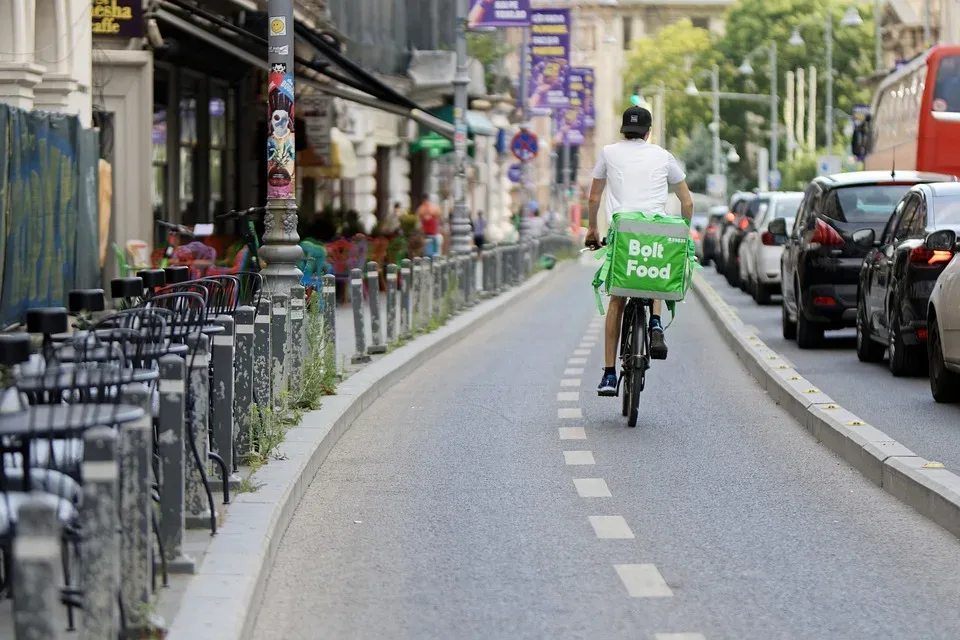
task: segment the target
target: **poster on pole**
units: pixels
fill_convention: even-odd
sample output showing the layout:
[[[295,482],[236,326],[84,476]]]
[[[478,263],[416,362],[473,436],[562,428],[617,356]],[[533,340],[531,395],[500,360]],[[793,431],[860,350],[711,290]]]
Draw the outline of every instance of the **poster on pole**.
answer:
[[[579,70],[583,78],[583,98],[584,124],[586,128],[591,129],[595,126],[595,97],[594,93],[595,89],[595,76],[593,67],[580,67]]]
[[[543,115],[555,109],[565,107],[569,104],[568,91],[570,48],[570,9],[539,9],[532,12],[531,17],[529,56],[528,63],[530,72],[528,76],[528,109],[532,114]]]
[[[580,146],[584,144],[585,140],[585,133],[584,112],[580,109],[569,107],[554,110],[554,121],[553,128],[555,145],[561,145]]]
[[[470,10],[468,16],[468,29],[507,27],[526,27],[530,25],[530,0],[470,0]]]

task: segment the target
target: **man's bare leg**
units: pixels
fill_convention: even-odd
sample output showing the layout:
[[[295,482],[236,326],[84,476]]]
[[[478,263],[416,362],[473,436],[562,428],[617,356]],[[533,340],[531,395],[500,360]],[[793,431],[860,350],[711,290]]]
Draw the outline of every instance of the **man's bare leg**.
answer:
[[[616,360],[619,343],[623,312],[625,305],[625,298],[621,297],[611,296],[606,315],[605,336],[605,368],[616,367]]]

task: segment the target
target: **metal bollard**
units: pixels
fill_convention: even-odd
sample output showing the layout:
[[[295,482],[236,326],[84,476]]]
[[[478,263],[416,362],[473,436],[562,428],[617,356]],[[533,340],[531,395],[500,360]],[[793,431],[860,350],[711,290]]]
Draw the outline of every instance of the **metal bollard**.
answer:
[[[235,383],[234,369],[235,363],[235,322],[231,316],[220,316],[215,319],[215,324],[224,328],[224,333],[213,337],[212,360],[212,381],[213,386],[211,412],[211,449],[219,456],[230,475],[226,478],[220,478],[220,483],[227,481],[229,487],[239,486],[240,478],[231,474],[236,466],[234,462],[235,437],[234,418],[234,405]]]
[[[83,561],[80,565],[80,585],[83,592],[83,609],[81,632],[82,640],[97,640],[117,637],[119,629],[119,614],[117,597],[120,581],[120,546],[118,522],[119,473],[117,435],[114,429],[105,427],[95,427],[85,432],[83,437],[84,445],[83,460],[81,468],[82,488],[81,520],[84,532],[82,555]]]
[[[210,511],[210,506],[203,479],[209,476],[209,373],[209,338],[204,335],[188,337],[188,343],[198,351],[194,357],[188,357],[187,366],[187,429],[184,437],[188,447],[185,453],[185,496],[186,524],[187,528],[201,528],[212,525],[212,515]]]
[[[400,335],[402,339],[409,339],[412,334],[410,322],[412,289],[411,282],[412,274],[411,261],[408,259],[402,259],[400,265],[400,295],[401,299],[400,320]]]
[[[287,325],[289,297],[286,293],[273,293],[272,298],[271,337],[271,369],[273,376],[273,404],[279,403],[280,395],[287,388],[289,376],[287,361],[289,347],[287,339],[288,335],[288,329]]]
[[[365,324],[363,314],[363,284],[362,273],[360,269],[352,269],[350,273],[350,294],[354,320],[355,338],[355,353],[351,359],[354,364],[366,363],[372,360],[366,351],[366,345]]]
[[[430,314],[431,318],[439,324],[441,321],[442,311],[441,307],[442,303],[442,299],[440,281],[440,275],[442,267],[442,257],[436,256],[431,260],[430,279],[431,303]]]
[[[307,345],[305,325],[305,288],[299,285],[290,287],[289,300],[289,316],[288,321],[289,337],[288,372],[291,388],[298,388],[302,377],[304,357],[307,351]]]
[[[386,353],[387,348],[383,342],[382,321],[380,306],[379,291],[379,269],[376,262],[371,261],[367,263],[367,273],[366,275],[369,300],[371,323],[371,345],[367,350],[367,354],[381,354]]]
[[[12,583],[13,601],[14,637],[18,639],[43,640],[59,640],[65,625],[59,590],[62,583],[61,566],[61,535],[56,506],[36,495],[28,495],[20,506],[17,517],[17,534],[13,541]]]
[[[123,403],[143,408],[144,414],[136,420],[122,425],[120,431],[121,435],[120,464],[123,471],[120,500],[121,548],[121,591],[127,607],[136,607],[139,603],[149,603],[152,581],[152,496],[151,473],[153,460],[152,400],[148,389],[141,385],[127,385],[122,392]],[[202,373],[203,381],[208,381],[208,371],[205,367]]]
[[[412,276],[411,329],[412,333],[416,334],[422,325],[422,310],[423,294],[422,290],[423,284],[423,259],[416,256],[413,260]]]
[[[270,300],[261,300],[256,317],[254,327],[253,376],[253,404],[264,409],[272,406],[272,382],[271,369],[272,363],[271,352],[272,344],[271,337],[272,327],[271,323],[272,305]]]
[[[336,277],[330,273],[322,277],[322,290],[324,349],[328,345],[334,345],[334,361],[336,362]]]
[[[398,267],[394,264],[390,264],[386,266],[386,303],[387,307],[386,320],[386,340],[387,344],[392,344],[396,338],[397,286]]]
[[[185,499],[186,455],[191,455],[185,439],[186,429],[186,406],[185,402],[186,370],[183,358],[173,355],[166,355],[159,360],[160,378],[159,383],[158,454],[160,461],[160,476],[157,480],[160,486],[160,537],[168,563],[168,571],[176,573],[194,573],[196,569],[196,560],[183,554],[182,550],[185,525]],[[246,380],[249,389],[250,377]]]
[[[460,280],[460,309],[465,309],[468,303],[469,296],[470,280],[467,254],[463,253],[458,256]]]
[[[254,324],[255,312],[252,307],[242,306],[237,309],[235,316],[235,342],[233,371],[234,379],[234,456],[234,471],[238,470],[240,459],[249,451],[250,441],[250,432],[249,417],[254,398],[253,390],[254,344]]]

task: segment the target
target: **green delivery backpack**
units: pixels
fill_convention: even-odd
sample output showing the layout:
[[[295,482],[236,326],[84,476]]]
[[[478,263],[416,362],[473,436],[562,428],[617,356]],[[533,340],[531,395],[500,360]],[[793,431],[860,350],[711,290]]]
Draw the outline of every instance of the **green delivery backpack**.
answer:
[[[695,244],[690,236],[689,227],[683,218],[653,213],[634,212],[614,214],[606,245],[595,257],[603,262],[592,281],[599,311],[603,316],[604,310],[600,291],[601,285],[608,295],[665,300],[673,318],[677,301],[683,300],[690,285],[693,271],[700,268],[695,256]]]

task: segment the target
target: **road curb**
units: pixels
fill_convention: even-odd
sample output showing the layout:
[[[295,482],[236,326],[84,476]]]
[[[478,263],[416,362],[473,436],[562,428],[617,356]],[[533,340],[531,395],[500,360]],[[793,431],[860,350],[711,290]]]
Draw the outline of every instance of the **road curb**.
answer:
[[[884,490],[960,538],[960,476],[947,470],[940,464],[921,457],[888,435],[842,407],[825,393],[803,377],[780,355],[767,346],[700,274],[695,274],[691,286],[723,338],[761,386],[780,405],[819,441]]]
[[[282,538],[302,498],[329,452],[362,412],[391,387],[431,358],[452,346],[472,331],[497,316],[497,312],[536,287],[552,274],[561,273],[570,268],[572,260],[558,264],[554,271],[538,273],[519,286],[479,303],[432,333],[422,336],[371,364],[343,382],[336,395],[325,398],[321,409],[306,414],[300,425],[290,430],[281,449],[285,459],[272,461],[257,472],[254,480],[263,486],[255,492],[238,495],[228,509],[223,530],[214,537],[198,570],[183,593],[179,609],[169,628],[168,638],[172,640],[247,640],[252,637],[268,578]]]

